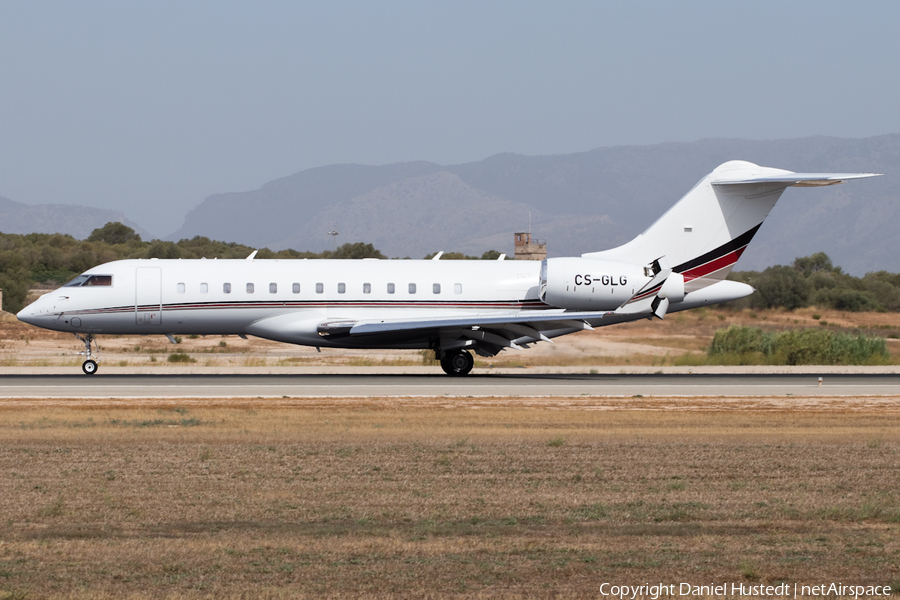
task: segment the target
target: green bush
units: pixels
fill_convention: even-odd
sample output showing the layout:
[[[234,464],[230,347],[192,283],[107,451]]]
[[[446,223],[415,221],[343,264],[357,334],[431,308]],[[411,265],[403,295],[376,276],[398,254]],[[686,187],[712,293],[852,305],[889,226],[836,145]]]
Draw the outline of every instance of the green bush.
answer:
[[[746,298],[728,304],[734,309],[757,308],[785,308],[791,310],[809,305],[845,311],[900,311],[900,275],[883,271],[871,272],[860,278],[843,272],[841,267],[833,265],[830,258],[824,253],[817,253],[810,256],[795,259],[792,266],[773,266],[762,272],[748,271],[732,271],[727,279],[746,283],[756,288],[757,292]]]
[[[840,291],[836,296],[834,302],[834,309],[841,310],[856,312],[872,311],[881,308],[871,293],[862,291],[845,289]]]
[[[119,222],[109,222],[101,228],[95,229],[86,240],[89,241],[102,241],[109,244],[124,244],[130,241],[141,242],[141,237],[133,229]]]
[[[724,364],[818,365],[885,364],[890,358],[884,338],[867,337],[862,335],[855,336],[819,328],[809,328],[778,332],[764,332],[758,328],[733,326],[717,331],[707,353],[713,362]]]
[[[822,272],[815,272],[806,279],[814,290],[830,289],[838,287],[838,282],[831,274]]]
[[[811,303],[816,306],[851,312],[859,312],[879,310],[884,310],[871,292],[853,289],[837,288],[828,288],[826,289],[820,289],[814,292],[811,297]]]
[[[26,260],[17,252],[13,250],[0,251],[0,287],[3,291],[3,309],[14,314],[23,308],[30,285],[31,273],[27,266]]]
[[[385,259],[386,257],[370,243],[356,242],[358,243],[345,243],[333,252],[326,251],[322,253],[324,258],[341,259],[355,259],[372,258]]]
[[[732,353],[739,354],[759,351],[762,345],[763,331],[758,328],[744,327],[733,325],[725,329],[719,329],[714,336],[713,340],[709,349],[709,355],[712,356]]]
[[[791,267],[781,265],[767,268],[751,283],[757,290],[757,295],[753,297],[754,306],[767,308],[782,307],[791,310],[807,306],[810,293],[810,285],[800,272]]]
[[[882,280],[874,277],[870,277],[871,274],[867,274],[863,280],[866,285],[867,289],[872,295],[874,299],[884,310],[894,312],[900,310],[900,287],[897,287],[888,281]]]
[[[174,363],[194,363],[198,361],[187,354],[178,352],[180,353],[173,353],[169,354],[167,358],[167,362]]]
[[[809,256],[796,258],[793,264],[793,268],[797,271],[803,274],[804,277],[810,277],[812,274],[820,272],[841,272],[840,267],[835,268],[832,263],[831,259],[823,251]]]
[[[48,283],[56,285],[62,285],[75,277],[78,273],[60,267],[52,268],[42,263],[38,263],[31,266],[31,280],[36,283]]]

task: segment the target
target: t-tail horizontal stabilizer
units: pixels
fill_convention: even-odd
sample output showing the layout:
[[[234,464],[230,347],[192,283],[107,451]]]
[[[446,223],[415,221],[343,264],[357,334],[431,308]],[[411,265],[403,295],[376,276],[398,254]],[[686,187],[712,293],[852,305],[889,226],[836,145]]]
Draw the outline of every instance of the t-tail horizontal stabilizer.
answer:
[[[769,175],[761,176],[757,175],[733,176],[725,175],[719,178],[712,179],[711,183],[716,186],[749,185],[767,183],[779,183],[789,187],[815,187],[839,184],[850,180],[868,178],[882,175],[874,173],[804,173],[784,172],[784,174]],[[768,170],[775,171],[773,168]]]

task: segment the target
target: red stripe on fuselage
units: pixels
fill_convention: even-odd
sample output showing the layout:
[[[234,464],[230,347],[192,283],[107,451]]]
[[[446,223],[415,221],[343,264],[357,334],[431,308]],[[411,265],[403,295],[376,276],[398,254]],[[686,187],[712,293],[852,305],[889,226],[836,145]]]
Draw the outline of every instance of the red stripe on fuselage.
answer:
[[[693,268],[683,273],[685,282],[703,277],[717,271],[732,265],[737,262],[746,247],[745,246],[736,250],[721,257],[699,266]]]
[[[662,285],[657,285],[651,289],[634,296],[625,303],[629,304],[653,295],[657,293],[661,289]]]

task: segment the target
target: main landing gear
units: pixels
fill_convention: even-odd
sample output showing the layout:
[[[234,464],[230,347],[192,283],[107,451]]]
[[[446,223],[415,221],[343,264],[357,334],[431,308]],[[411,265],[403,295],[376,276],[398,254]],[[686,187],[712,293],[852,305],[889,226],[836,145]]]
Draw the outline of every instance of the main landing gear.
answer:
[[[78,353],[86,358],[82,365],[83,372],[87,375],[94,375],[98,369],[98,362],[92,358],[92,347],[96,347],[97,352],[99,352],[99,347],[94,338],[93,334],[79,335],[81,334],[75,334],[76,338],[83,342],[85,346],[85,351]]]
[[[463,376],[468,374],[472,369],[474,365],[474,359],[469,351],[463,350],[457,350],[443,353],[440,359],[441,367],[447,375],[454,376]]]

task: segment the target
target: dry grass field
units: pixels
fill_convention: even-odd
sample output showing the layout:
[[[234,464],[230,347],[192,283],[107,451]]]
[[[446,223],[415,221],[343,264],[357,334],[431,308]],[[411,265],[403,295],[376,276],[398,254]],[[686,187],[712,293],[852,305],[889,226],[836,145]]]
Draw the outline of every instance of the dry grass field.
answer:
[[[597,598],[600,583],[829,582],[887,584],[900,589],[900,399],[824,399],[796,407],[781,401],[678,401],[679,411],[665,398],[516,400],[450,398],[373,400],[229,400],[186,403],[114,401],[2,401],[0,416],[0,598],[444,598]]]

